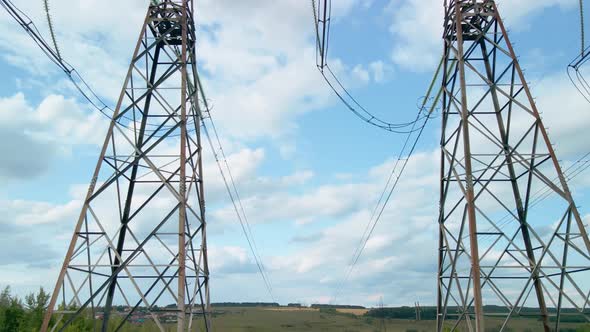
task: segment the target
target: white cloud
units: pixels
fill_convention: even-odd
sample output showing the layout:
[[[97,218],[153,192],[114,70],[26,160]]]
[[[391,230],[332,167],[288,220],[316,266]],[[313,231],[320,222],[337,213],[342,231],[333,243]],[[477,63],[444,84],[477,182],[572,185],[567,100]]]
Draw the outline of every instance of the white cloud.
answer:
[[[393,0],[389,4],[389,9],[392,13],[392,23],[389,30],[397,41],[392,52],[392,61],[396,64],[402,67],[414,70],[427,70],[434,66],[440,57],[442,46],[442,38],[443,4],[438,0],[430,0],[426,1],[414,0],[405,0],[401,1]],[[420,31],[420,37],[416,38],[416,31]]]
[[[557,73],[549,75],[538,84],[532,88],[532,94],[537,97],[536,100],[537,106],[553,143],[556,144],[558,156],[563,159],[582,152],[584,153],[590,151],[590,141],[579,138],[586,136],[588,126],[590,125],[590,108],[588,103],[579,93],[571,83],[565,73]]]
[[[360,65],[356,65],[352,70],[352,73],[355,78],[359,80],[363,83],[368,83],[370,79],[370,75],[369,72]]]
[[[73,99],[67,99],[60,95],[49,95],[38,104],[35,108],[31,106],[22,93],[18,93],[10,97],[0,98],[0,154],[11,157],[0,165],[0,176],[8,178],[30,178],[41,174],[46,171],[54,158],[60,153],[69,153],[72,147],[79,145],[99,145],[104,138],[108,121],[96,113],[87,114]]]
[[[246,248],[234,246],[225,246],[221,247],[213,246],[208,249],[210,268],[212,279],[222,274],[258,273],[257,267],[253,259],[251,259],[249,253]]]
[[[91,144],[98,145],[102,143],[109,120],[98,113],[85,111],[75,100],[61,95],[49,95],[42,100],[37,107],[33,108],[26,99],[24,93],[18,93],[10,97],[0,98],[0,126],[24,132],[40,140],[58,143],[65,146],[80,144]]]
[[[14,221],[17,224],[23,226],[33,226],[41,224],[56,224],[68,219],[73,226],[76,216],[77,216],[82,205],[82,200],[72,200],[62,205],[56,205],[44,202],[16,201],[11,201],[9,209],[13,211],[13,212],[18,211]]]
[[[369,66],[369,70],[371,71],[373,78],[374,81],[378,83],[382,83],[386,78],[386,76],[391,70],[390,66],[389,66],[382,61],[380,59],[379,61],[375,61],[370,63]]]

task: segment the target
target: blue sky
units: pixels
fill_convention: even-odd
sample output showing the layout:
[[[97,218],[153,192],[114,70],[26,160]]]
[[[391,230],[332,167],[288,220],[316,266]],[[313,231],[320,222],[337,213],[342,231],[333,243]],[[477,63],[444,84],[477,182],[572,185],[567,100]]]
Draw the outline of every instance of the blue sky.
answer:
[[[328,89],[315,67],[312,14],[309,1],[297,0],[272,1],[264,0],[233,1],[197,0],[198,58],[213,113],[262,256],[279,302],[330,302],[404,137],[371,127],[354,117]],[[52,288],[77,216],[109,121],[95,113],[4,11],[0,15],[0,30],[9,32],[0,37],[0,156],[0,285],[11,285],[20,295],[42,286]],[[417,100],[423,95],[442,50],[442,0],[335,0],[329,59],[354,94],[370,111],[392,122],[405,122],[415,117]],[[375,305],[381,296],[386,304],[433,303],[435,294],[437,185],[439,120],[431,120],[403,179],[341,299],[345,302]],[[582,138],[590,124],[589,106],[566,78],[565,67],[579,50],[577,0],[522,1],[498,1],[516,49],[562,163],[566,164],[590,150],[590,143]],[[52,0],[52,13],[62,54],[112,106],[118,94],[148,1],[85,0],[74,3]],[[212,157],[205,161],[208,206],[212,301],[270,301],[230,207]],[[582,215],[589,214],[588,175],[582,174],[571,183]],[[32,17],[47,37],[48,33],[40,4],[23,1],[13,1]]]

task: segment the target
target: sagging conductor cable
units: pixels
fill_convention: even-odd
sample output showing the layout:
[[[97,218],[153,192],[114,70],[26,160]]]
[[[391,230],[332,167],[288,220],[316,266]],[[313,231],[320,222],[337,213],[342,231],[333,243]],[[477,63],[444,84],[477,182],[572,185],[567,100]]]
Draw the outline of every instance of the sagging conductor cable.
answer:
[[[411,128],[410,132],[407,136],[388,178],[381,194],[374,209],[351,259],[344,277],[338,285],[336,291],[333,301],[337,300],[341,294],[344,284],[348,281],[365,249],[367,244],[375,230],[405,170],[407,165],[413,154],[428,122],[431,117],[442,94],[442,89],[438,90],[431,106],[427,109],[426,104],[430,99],[443,66],[443,58],[441,60],[419,109],[415,122]],[[454,70],[455,62],[448,69],[448,74]],[[421,119],[423,111],[427,110],[426,117]],[[417,124],[422,120],[421,126]]]
[[[200,118],[203,129],[215,159],[227,192],[240,225],[254,259],[267,291],[274,302],[276,302],[272,285],[270,278],[260,255],[244,208],[228,162],[215,125],[211,115],[210,109],[198,75],[196,85],[204,104],[205,111],[209,115],[205,118],[201,113]],[[216,148],[211,134],[210,134],[205,121],[208,117],[218,148]]]
[[[323,0],[323,5],[316,6],[316,0],[311,0],[314,23],[316,46],[316,66],[327,84],[340,100],[352,113],[365,122],[378,128],[397,134],[408,134],[419,131],[414,125],[419,121],[432,116],[432,114],[421,114],[413,121],[397,123],[388,122],[381,119],[371,113],[364,107],[357,100],[348,90],[330,67],[328,61],[328,54],[330,34],[331,10],[331,0]]]
[[[97,110],[106,117],[110,119],[113,111],[90,87],[74,67],[62,58],[61,54],[58,49],[52,22],[49,15],[47,2],[45,1],[47,12],[46,10],[49,25],[55,49],[43,38],[40,32],[30,17],[17,7],[9,0],[0,0],[0,4],[8,13],[28,34],[47,57],[52,62],[57,66],[65,73],[76,88],[89,103]]]

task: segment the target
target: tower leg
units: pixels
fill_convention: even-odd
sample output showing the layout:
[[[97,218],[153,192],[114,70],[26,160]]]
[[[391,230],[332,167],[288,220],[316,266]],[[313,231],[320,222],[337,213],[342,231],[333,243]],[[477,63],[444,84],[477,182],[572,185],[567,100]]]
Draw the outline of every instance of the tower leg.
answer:
[[[465,64],[463,44],[463,32],[462,30],[463,14],[460,6],[455,6],[455,22],[457,31],[458,65],[461,95],[461,128],[463,139],[463,145],[465,176],[465,186],[464,190],[466,205],[468,222],[469,242],[471,262],[471,275],[473,295],[474,316],[476,331],[484,331],[484,322],[481,287],[481,277],[479,257],[479,251],[476,214],[475,207],[474,180],[473,181],[472,162],[469,126],[469,111],[467,107],[467,93],[465,73]]]

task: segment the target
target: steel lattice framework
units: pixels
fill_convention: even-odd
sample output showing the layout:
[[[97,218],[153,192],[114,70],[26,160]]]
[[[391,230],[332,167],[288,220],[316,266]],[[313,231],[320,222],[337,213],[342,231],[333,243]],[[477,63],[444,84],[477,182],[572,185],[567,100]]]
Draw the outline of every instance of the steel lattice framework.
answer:
[[[74,324],[80,316],[92,316],[95,330],[116,331],[130,321],[147,318],[162,331],[174,323],[179,331],[210,330],[208,270],[202,164],[200,90],[195,57],[195,29],[192,0],[151,1],[103,147],[50,302],[42,330],[62,330]]]
[[[494,1],[488,0],[445,0],[444,49],[445,67],[441,148],[441,178],[439,228],[438,313],[438,330],[485,331],[484,320],[487,328],[502,331],[510,327],[515,316],[535,316],[540,319],[529,321],[534,330],[558,331],[560,323],[569,314],[590,321],[589,299],[590,281],[590,244],[586,230],[573,199]],[[549,197],[542,205],[538,204],[540,195]]]

